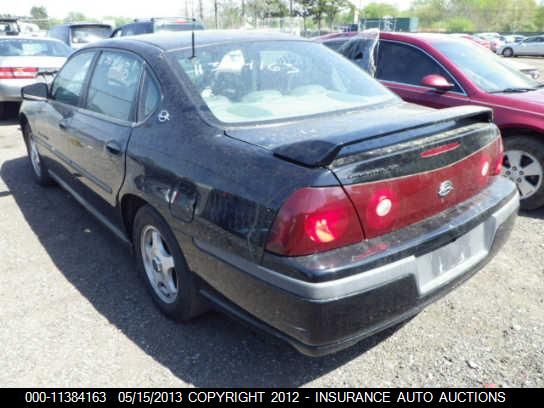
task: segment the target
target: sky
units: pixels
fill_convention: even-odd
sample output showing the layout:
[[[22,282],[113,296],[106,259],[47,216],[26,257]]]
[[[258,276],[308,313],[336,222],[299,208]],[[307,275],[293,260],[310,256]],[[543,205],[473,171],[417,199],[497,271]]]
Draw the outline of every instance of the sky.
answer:
[[[0,14],[8,13],[21,16],[28,15],[32,6],[45,6],[50,17],[63,18],[71,11],[78,11],[90,17],[117,16],[129,17],[133,18],[140,17],[178,15],[185,15],[185,1],[189,3],[189,10],[193,2],[196,11],[197,0],[83,0],[0,0]],[[412,0],[376,0],[376,1],[394,4],[401,9],[408,8]],[[359,7],[364,6],[373,1],[367,0],[349,0]],[[203,0],[207,10],[211,9],[212,0]]]

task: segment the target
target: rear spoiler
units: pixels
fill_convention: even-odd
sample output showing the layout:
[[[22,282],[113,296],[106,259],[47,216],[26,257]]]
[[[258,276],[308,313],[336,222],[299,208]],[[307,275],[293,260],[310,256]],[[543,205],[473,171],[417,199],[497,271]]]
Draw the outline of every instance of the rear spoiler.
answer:
[[[346,134],[339,137],[309,139],[298,142],[276,146],[272,148],[273,154],[284,159],[311,167],[324,166],[331,164],[343,148],[350,145],[386,136],[400,132],[407,132],[415,129],[437,125],[452,121],[458,122],[483,123],[489,123],[493,121],[493,113],[491,109],[471,105],[443,109],[423,111],[419,114],[397,119],[383,116],[374,119],[372,123],[365,124],[358,129],[355,134]]]

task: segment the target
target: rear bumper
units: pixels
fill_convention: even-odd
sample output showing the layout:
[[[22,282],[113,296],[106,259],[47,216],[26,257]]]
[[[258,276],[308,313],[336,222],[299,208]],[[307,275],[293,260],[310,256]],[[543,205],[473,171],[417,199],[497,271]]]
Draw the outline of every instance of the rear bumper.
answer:
[[[18,102],[22,101],[21,90],[24,86],[32,84],[37,81],[34,79],[4,79],[0,81],[0,102]]]
[[[422,308],[451,290],[474,274],[490,260],[509,236],[519,207],[519,199],[515,186],[507,180],[498,177],[486,190],[464,203],[432,218],[379,238],[337,250],[305,257],[288,258],[266,255],[261,266],[203,243],[195,242],[196,246],[212,257],[208,267],[220,273],[203,273],[206,283],[202,290],[202,294],[228,312],[287,341],[300,351],[309,355],[323,355],[342,349],[417,314]]]

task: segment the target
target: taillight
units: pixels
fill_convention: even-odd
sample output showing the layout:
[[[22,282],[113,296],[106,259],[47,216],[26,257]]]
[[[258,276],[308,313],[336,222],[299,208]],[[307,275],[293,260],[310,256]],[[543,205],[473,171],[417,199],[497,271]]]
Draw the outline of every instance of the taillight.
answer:
[[[38,72],[38,69],[33,67],[0,67],[0,79],[28,79],[35,78]]]
[[[361,220],[362,224],[371,231],[380,230],[388,230],[395,220],[399,205],[398,194],[391,188],[386,187],[374,191],[369,197],[367,206]]]
[[[504,147],[502,139],[503,138],[499,135],[498,139],[497,154],[494,165],[492,175],[500,175],[501,173],[504,157]]]
[[[275,220],[267,246],[267,251],[286,256],[300,256],[330,250],[362,241],[364,237],[357,214],[351,202],[341,187],[324,187],[322,188],[302,188],[291,195],[281,208]]]

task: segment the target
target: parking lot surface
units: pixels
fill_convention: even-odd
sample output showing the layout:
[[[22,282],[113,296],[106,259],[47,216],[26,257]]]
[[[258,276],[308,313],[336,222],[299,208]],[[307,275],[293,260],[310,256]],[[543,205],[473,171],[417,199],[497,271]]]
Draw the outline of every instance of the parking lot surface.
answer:
[[[517,62],[522,63],[529,65],[530,65],[536,68],[540,71],[541,75],[539,79],[540,82],[544,82],[544,58],[540,58],[536,57],[536,58],[525,57],[505,58],[503,57],[504,61],[508,62],[509,61]]]
[[[499,255],[472,279],[398,329],[370,338],[343,352],[317,359],[302,356],[285,344],[233,321],[219,313],[210,313],[189,324],[180,325],[166,319],[154,306],[135,270],[130,253],[115,237],[64,191],[57,187],[43,188],[33,183],[18,125],[13,120],[0,123],[0,386],[160,387],[181,386],[322,386],[326,387],[431,386],[544,386],[544,209],[520,214],[511,238]],[[518,59],[544,69],[544,59]]]

